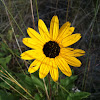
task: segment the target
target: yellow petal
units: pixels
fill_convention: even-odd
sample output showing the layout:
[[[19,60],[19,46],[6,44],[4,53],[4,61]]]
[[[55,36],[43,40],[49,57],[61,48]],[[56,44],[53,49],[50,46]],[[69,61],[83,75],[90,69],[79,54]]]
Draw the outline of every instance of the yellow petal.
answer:
[[[57,56],[55,59],[55,61],[59,68],[62,72],[63,73],[67,76],[69,76],[69,78],[72,74],[71,70],[69,66],[65,60],[65,59],[60,56]]]
[[[64,23],[61,27],[59,31],[59,34],[62,34],[64,32],[62,31],[66,31],[66,29],[68,29],[70,27],[71,23],[69,22],[65,22],[67,23]]]
[[[38,28],[41,36],[45,42],[48,42],[50,39],[50,35],[46,26],[44,22],[40,19],[39,18],[38,24]]]
[[[79,61],[77,58],[69,56],[63,55],[62,54],[63,59],[64,57],[66,61],[69,65],[76,67],[80,67],[81,65],[80,59]]]
[[[28,70],[29,73],[33,73],[38,70],[41,64],[45,58],[45,56],[41,55],[41,56],[37,58],[37,59],[33,61]]]
[[[40,49],[38,48],[42,49],[43,48],[43,44],[40,42],[34,39],[34,40],[31,38],[23,38],[22,42],[27,46],[34,49]]]
[[[80,49],[67,48],[61,48],[60,50],[60,54],[63,55],[76,57],[83,56],[85,53],[85,51]]]
[[[67,22],[64,24],[63,24],[59,31],[59,33],[57,38],[57,42],[59,42],[65,37],[72,34],[74,30],[74,27],[70,27],[71,23]]]
[[[36,60],[35,59],[29,67],[28,71],[29,73],[33,73],[39,69],[41,62],[40,62]]]
[[[74,56],[76,57],[83,56],[85,53],[85,51],[80,49],[76,49],[72,52],[74,52]]]
[[[63,30],[57,39],[57,41],[58,43],[62,41],[62,40],[68,36],[69,36],[73,33],[75,28],[74,27],[70,27],[65,30]]]
[[[71,51],[75,49],[73,48],[68,48],[70,47],[66,48],[66,49]]]
[[[75,50],[73,49],[65,48],[61,48],[60,51],[60,53],[66,55],[70,55],[71,54],[71,50]]]
[[[27,31],[28,35],[34,40],[35,39],[36,41],[36,38],[38,42],[39,41],[43,43],[44,43],[43,39],[41,38],[40,34],[33,29],[32,28],[28,28]]]
[[[49,62],[50,62],[50,58],[46,57],[41,64],[39,71],[39,77],[42,79],[43,78],[49,73],[50,69]]]
[[[79,33],[75,34],[74,34],[67,37],[63,39],[61,43],[63,46],[64,47],[70,46],[71,45],[75,43],[81,38],[81,34],[77,34]]]
[[[28,60],[30,60],[35,59],[40,57],[40,55],[43,56],[44,55],[42,51],[43,50],[29,50],[24,52],[20,55],[21,57],[21,59]]]
[[[54,81],[58,81],[59,73],[58,72],[58,68],[54,60],[55,59],[50,59],[51,66],[50,67],[50,74],[53,80]]]
[[[57,16],[53,16],[50,24],[50,35],[51,39],[56,40],[57,36],[58,36],[59,26],[59,21]]]

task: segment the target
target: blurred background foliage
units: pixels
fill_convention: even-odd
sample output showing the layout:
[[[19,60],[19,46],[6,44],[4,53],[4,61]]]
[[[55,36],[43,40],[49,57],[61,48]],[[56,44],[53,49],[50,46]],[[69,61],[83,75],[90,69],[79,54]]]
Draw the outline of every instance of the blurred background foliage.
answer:
[[[82,49],[86,51],[86,55],[82,57],[78,58],[82,61],[82,65],[80,68],[76,68],[72,67],[73,71],[74,69],[74,74],[78,76],[73,76],[67,80],[63,74],[61,77],[61,85],[69,89],[70,91],[73,87],[73,86],[82,91],[90,92],[91,94],[88,98],[87,100],[100,100],[100,1],[98,0],[33,0],[32,2],[33,6],[33,10],[34,18],[35,29],[38,31],[37,23],[38,21],[37,11],[38,9],[39,17],[40,19],[44,20],[49,30],[49,24],[51,19],[53,15],[57,15],[60,21],[60,26],[66,22],[67,21],[71,22],[73,24],[71,25],[75,27],[75,32],[83,34],[82,35],[82,37],[80,41],[72,46],[73,47]],[[24,44],[23,46],[22,39],[23,37],[28,36],[26,30],[29,26],[33,28],[33,22],[32,17],[30,0],[0,0],[0,96],[0,100],[7,100],[9,97],[9,100],[26,100],[27,98],[30,100],[34,97],[31,96],[34,96],[36,100],[47,100],[43,97],[46,97],[44,90],[44,86],[42,81],[38,78],[38,72],[35,73],[31,75],[26,71],[28,67],[31,62],[21,60],[20,57],[21,52],[22,52],[28,49]],[[55,91],[55,92],[53,96],[53,100],[62,100],[61,95],[63,95],[63,99],[65,100],[66,96],[68,97],[67,100],[74,100],[76,96],[80,98],[75,100],[77,100],[79,100],[88,96],[90,94],[88,94],[84,92],[82,95],[77,93],[71,93],[69,96],[62,88],[61,90]],[[53,87],[52,90],[56,90],[54,82],[51,81]],[[12,87],[13,87],[19,91],[21,92],[19,93],[12,88]],[[14,78],[19,82],[17,83],[14,79],[10,76],[14,76]],[[72,85],[68,86],[72,81]],[[45,81],[49,80],[47,79],[47,77]],[[63,79],[65,80],[63,83]],[[20,87],[23,86],[24,88]],[[3,72],[1,72],[2,69]],[[73,77],[75,78],[71,79]],[[36,81],[33,80],[35,79]],[[25,88],[26,90],[23,89]],[[28,94],[27,92],[28,89]]]

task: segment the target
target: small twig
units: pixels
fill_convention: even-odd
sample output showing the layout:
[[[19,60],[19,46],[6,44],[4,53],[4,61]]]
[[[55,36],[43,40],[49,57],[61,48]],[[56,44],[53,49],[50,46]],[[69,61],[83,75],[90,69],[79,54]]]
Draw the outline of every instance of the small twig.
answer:
[[[50,100],[47,89],[44,78],[43,79],[45,90],[48,100]]]

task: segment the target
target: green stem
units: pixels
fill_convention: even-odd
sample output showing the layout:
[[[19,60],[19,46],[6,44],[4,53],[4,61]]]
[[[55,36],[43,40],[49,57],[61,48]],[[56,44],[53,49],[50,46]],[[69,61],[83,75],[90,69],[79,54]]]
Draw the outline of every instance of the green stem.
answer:
[[[48,74],[48,78],[49,86],[49,96],[50,100],[51,100],[52,93],[50,80],[50,74]]]
[[[37,15],[39,21],[39,16],[38,9],[37,0],[35,0],[36,5]]]
[[[56,82],[61,88],[69,94],[71,93],[67,90],[61,85],[57,82]]]

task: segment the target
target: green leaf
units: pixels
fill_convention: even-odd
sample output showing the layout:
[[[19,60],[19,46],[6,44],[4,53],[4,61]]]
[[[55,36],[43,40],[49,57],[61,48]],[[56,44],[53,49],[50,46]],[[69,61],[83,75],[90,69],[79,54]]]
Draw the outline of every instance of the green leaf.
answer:
[[[11,59],[11,55],[8,56],[4,58],[0,58],[0,64],[5,65],[3,64],[8,64]]]
[[[0,63],[5,69],[9,69],[6,67],[6,63],[7,65],[9,63],[11,59],[11,55],[8,56],[4,58],[0,58]]]
[[[0,46],[2,47],[0,49],[5,52],[7,52],[6,49],[6,43],[5,45],[2,41]]]
[[[43,83],[40,79],[36,77],[32,74],[31,75],[31,76],[33,83],[42,89],[45,90],[44,88],[44,84]]]
[[[67,88],[67,90],[72,88],[74,84],[74,82],[77,78],[77,76],[73,76],[73,74],[71,77],[67,77],[64,79],[63,79],[60,81],[62,86],[65,86],[63,87]]]
[[[13,37],[13,33],[12,29],[10,29],[8,30],[7,39],[11,42],[13,38],[12,35]]]
[[[4,56],[6,54],[4,52],[0,52],[0,58]]]
[[[10,89],[10,86],[4,82],[0,82],[0,87],[7,89]]]
[[[22,80],[19,82],[26,84],[31,85],[32,87],[33,83],[31,77],[29,77],[29,76],[22,73],[17,73],[16,76],[20,79],[18,80]],[[23,82],[21,82],[21,81],[22,81]]]
[[[35,86],[34,85],[32,81],[31,77],[27,76],[29,75],[25,75],[22,73],[16,73],[16,75],[18,78],[18,82],[29,91],[31,91],[29,92],[33,91]],[[16,87],[17,89],[18,87],[19,86]],[[18,89],[18,90],[19,90],[20,89]]]
[[[42,100],[39,94],[36,93],[35,96],[35,100]]]
[[[19,96],[16,96],[15,94],[7,92],[7,91],[0,90],[0,100],[19,100]]]
[[[87,92],[77,92],[75,93],[70,93],[68,97],[67,96],[67,100],[80,100],[84,98],[86,98],[91,94]]]

